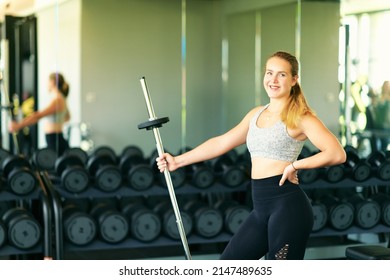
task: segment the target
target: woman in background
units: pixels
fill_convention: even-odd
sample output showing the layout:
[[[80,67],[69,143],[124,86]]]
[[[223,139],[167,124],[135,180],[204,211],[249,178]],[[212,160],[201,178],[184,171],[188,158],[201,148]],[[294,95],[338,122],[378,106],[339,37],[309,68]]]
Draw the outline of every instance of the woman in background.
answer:
[[[66,101],[69,91],[69,85],[65,80],[63,75],[59,73],[53,73],[49,75],[48,86],[48,91],[51,97],[51,99],[47,107],[35,112],[18,122],[12,121],[9,126],[10,133],[19,131],[25,127],[33,125],[43,118],[46,120],[44,124],[44,130],[46,139],[47,147],[53,149],[60,156],[65,150],[69,148],[69,145],[63,134],[64,123],[70,120],[70,115]]]

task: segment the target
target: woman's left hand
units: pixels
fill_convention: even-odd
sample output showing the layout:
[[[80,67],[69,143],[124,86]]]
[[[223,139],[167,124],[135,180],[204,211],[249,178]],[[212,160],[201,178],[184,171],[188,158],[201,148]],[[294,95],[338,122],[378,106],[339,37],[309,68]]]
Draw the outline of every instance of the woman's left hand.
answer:
[[[286,179],[292,183],[295,184],[299,184],[298,175],[298,170],[294,169],[295,168],[291,165],[293,164],[289,164],[289,165],[285,167],[282,177],[279,183],[280,186],[282,186],[286,180]]]

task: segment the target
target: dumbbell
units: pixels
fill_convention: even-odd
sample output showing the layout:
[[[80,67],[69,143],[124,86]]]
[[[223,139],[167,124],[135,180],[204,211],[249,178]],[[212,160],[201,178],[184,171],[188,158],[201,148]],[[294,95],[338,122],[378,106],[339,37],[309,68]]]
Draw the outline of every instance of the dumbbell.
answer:
[[[0,219],[0,249],[7,241],[7,230],[3,222]]]
[[[235,164],[233,158],[229,152],[229,154],[225,154],[210,161],[215,174],[221,181],[225,186],[233,188],[238,186],[242,184],[246,178],[245,174],[242,168]]]
[[[0,218],[0,249],[7,241],[7,229],[5,225]],[[9,209],[13,207],[14,207],[11,202],[12,201],[0,201],[0,217],[2,217],[5,212]]]
[[[108,243],[119,243],[123,241],[128,235],[129,231],[129,226],[128,221],[124,214],[117,210],[115,201],[110,201],[105,199],[103,200],[98,200],[94,202],[92,207],[90,211],[91,216],[94,218],[98,225],[98,234],[100,238],[104,241]]]
[[[160,172],[157,166],[156,159],[158,157],[158,153],[155,149],[151,154],[149,158],[150,165],[158,181],[161,186],[167,187],[167,183],[166,182],[164,173]],[[186,180],[186,172],[184,168],[180,168],[173,171],[171,171],[170,174],[172,182],[173,185],[175,189],[182,187],[185,184]]]
[[[312,207],[313,213],[314,222],[313,225],[312,232],[317,232],[325,228],[328,222],[328,212],[327,208],[322,202],[315,199],[313,195],[308,194],[309,199]]]
[[[42,231],[41,226],[37,220],[29,211],[23,208],[19,207],[13,207],[5,212],[2,217],[2,220],[7,230],[8,243],[16,248],[25,250],[30,249],[37,245],[41,239]]]
[[[348,146],[347,146],[343,149],[345,149],[347,157],[346,161],[343,166],[346,166],[347,170],[350,174],[351,177],[356,181],[361,182],[367,180],[371,175],[371,168],[369,164],[365,161],[361,159],[356,150]]]
[[[331,183],[337,183],[341,181],[341,180],[345,178],[345,168],[343,164],[340,164],[336,165],[330,166],[323,168],[323,178],[327,181]]]
[[[80,246],[84,246],[90,244],[96,238],[97,234],[97,226],[96,222],[92,216],[88,213],[89,207],[88,200],[85,199],[81,200],[75,200],[66,200],[63,205],[62,213],[63,219],[63,229],[64,235],[66,240],[75,245]]]
[[[241,168],[244,172],[247,178],[250,178],[251,176],[251,157],[249,152],[246,148],[245,151],[238,155],[237,158],[237,165],[241,167]]]
[[[381,213],[381,221],[384,225],[389,226],[390,226],[390,195],[380,192],[376,193],[371,196],[370,197],[371,200],[375,201],[380,205]]]
[[[3,175],[6,179],[8,188],[16,195],[28,195],[36,189],[37,183],[37,179],[35,173],[31,169],[31,167],[27,159],[22,156],[10,155],[4,159],[2,163],[2,167]]]
[[[362,228],[367,229],[371,228],[378,224],[380,220],[381,213],[379,204],[375,201],[364,197],[361,193],[357,193],[353,191],[346,191],[342,196],[342,201],[345,201],[353,205],[354,209],[354,220],[356,225]]]
[[[310,169],[301,169],[298,171],[299,175],[299,179],[300,183],[304,184],[308,184],[312,183],[317,180],[320,176],[320,169],[316,168],[312,168]],[[318,152],[311,152],[308,148],[304,146],[299,156],[298,157],[299,159],[306,158]]]
[[[386,181],[390,180],[390,159],[387,159],[385,153],[381,151],[373,151],[367,158],[367,162],[369,163],[373,170],[375,170],[377,177],[381,179]]]
[[[159,215],[141,203],[136,201],[132,202],[127,200],[122,200],[121,205],[121,212],[126,216],[128,221],[130,225],[130,233],[132,237],[139,241],[144,242],[150,242],[156,239],[160,235],[162,226],[161,221]]]
[[[147,164],[142,151],[140,149],[127,147],[122,153],[119,160],[119,168],[127,182],[133,189],[141,191],[151,188],[153,185],[155,180],[153,171],[149,164]]]
[[[180,240],[180,235],[178,230],[176,221],[176,217],[171,204],[169,200],[163,200],[158,203],[152,208],[154,212],[158,214],[162,222],[162,232],[168,237],[175,240]],[[188,236],[192,233],[193,227],[193,223],[191,215],[188,212],[180,210],[180,214],[186,236]]]
[[[81,148],[79,147],[70,147],[64,151],[63,155],[73,155],[79,157],[85,165],[88,159],[88,153]]]
[[[88,158],[86,166],[89,173],[94,180],[96,187],[101,190],[107,192],[111,192],[115,191],[121,187],[122,181],[122,174],[118,166],[117,167],[116,156],[111,153],[102,150],[96,154],[96,151]]]
[[[35,168],[39,170],[45,170],[50,172],[54,171],[55,166],[55,162],[57,158],[57,154],[53,149],[49,148],[45,147],[47,148],[42,148],[35,151],[33,153],[31,157],[31,161]]]
[[[347,229],[353,225],[354,219],[354,207],[349,203],[341,200],[337,197],[331,194],[327,194],[320,198],[320,202],[325,205],[327,209],[328,223],[333,229],[342,231]]]
[[[206,189],[210,187],[215,181],[215,174],[213,170],[209,165],[204,162],[198,162],[200,163],[195,163],[187,166],[185,167],[186,173],[186,178],[187,176],[189,182],[194,186],[200,189]]]
[[[61,184],[64,189],[72,193],[80,193],[84,191],[88,188],[90,180],[89,175],[85,167],[85,166],[80,158],[74,155],[62,155],[56,160],[55,165],[55,170],[57,174],[61,179]]]
[[[212,238],[220,234],[223,228],[224,224],[224,220],[221,211],[210,206],[209,206],[204,202],[197,200],[193,200],[185,203],[183,207],[183,210],[189,213],[192,213],[192,216],[194,224],[194,231],[200,236],[206,238]]]
[[[219,210],[223,214],[224,220],[224,228],[227,232],[231,234],[235,234],[245,220],[250,214],[250,210],[246,205],[241,205],[238,201],[231,199],[222,199],[216,202],[215,208]]]

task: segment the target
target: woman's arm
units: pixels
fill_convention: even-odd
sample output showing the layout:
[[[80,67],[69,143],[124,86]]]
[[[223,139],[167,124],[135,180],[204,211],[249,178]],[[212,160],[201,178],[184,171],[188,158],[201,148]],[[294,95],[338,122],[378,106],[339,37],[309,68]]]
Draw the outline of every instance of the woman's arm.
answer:
[[[9,131],[12,132],[16,132],[21,129],[27,126],[30,126],[35,124],[42,118],[46,116],[54,114],[58,111],[63,108],[63,104],[59,98],[54,98],[47,107],[40,111],[33,112],[31,115],[25,118],[18,122],[12,121],[9,126]]]
[[[167,153],[156,159],[158,167],[162,173],[168,164],[169,171],[173,171],[177,169],[191,164],[208,160],[219,156],[245,143],[251,117],[260,108],[258,107],[249,112],[242,120],[240,123],[226,133],[216,137],[211,138],[193,149],[183,154],[174,157]]]
[[[332,132],[315,116],[310,114],[306,116],[302,119],[301,126],[303,132],[314,146],[320,151],[312,156],[295,161],[293,164],[296,169],[308,169],[334,165],[342,163],[346,161],[346,154],[344,149],[338,140]]]
[[[315,116],[309,113],[308,115],[304,116],[301,122],[300,127],[303,133],[319,151],[319,152],[313,155],[296,161],[286,166],[281,179],[278,185],[283,185],[286,179],[294,183],[298,183],[297,171],[301,169],[310,169],[339,164],[346,161],[346,154],[344,149],[333,133],[331,133],[325,125]]]

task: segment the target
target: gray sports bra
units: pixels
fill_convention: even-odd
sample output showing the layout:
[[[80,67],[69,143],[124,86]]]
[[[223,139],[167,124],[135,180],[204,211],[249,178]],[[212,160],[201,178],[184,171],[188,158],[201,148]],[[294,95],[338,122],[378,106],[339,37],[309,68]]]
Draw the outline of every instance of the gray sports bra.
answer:
[[[46,120],[50,122],[50,123],[61,124],[65,122],[65,119],[68,112],[68,108],[66,106],[65,110],[61,111],[62,112],[57,112],[54,114],[46,116]]]
[[[288,134],[286,125],[281,121],[279,121],[270,127],[262,128],[258,127],[256,123],[259,116],[268,106],[268,104],[257,112],[250,121],[249,130],[247,136],[247,147],[252,157],[260,157],[289,162],[294,162],[298,157],[305,142],[293,138]]]

